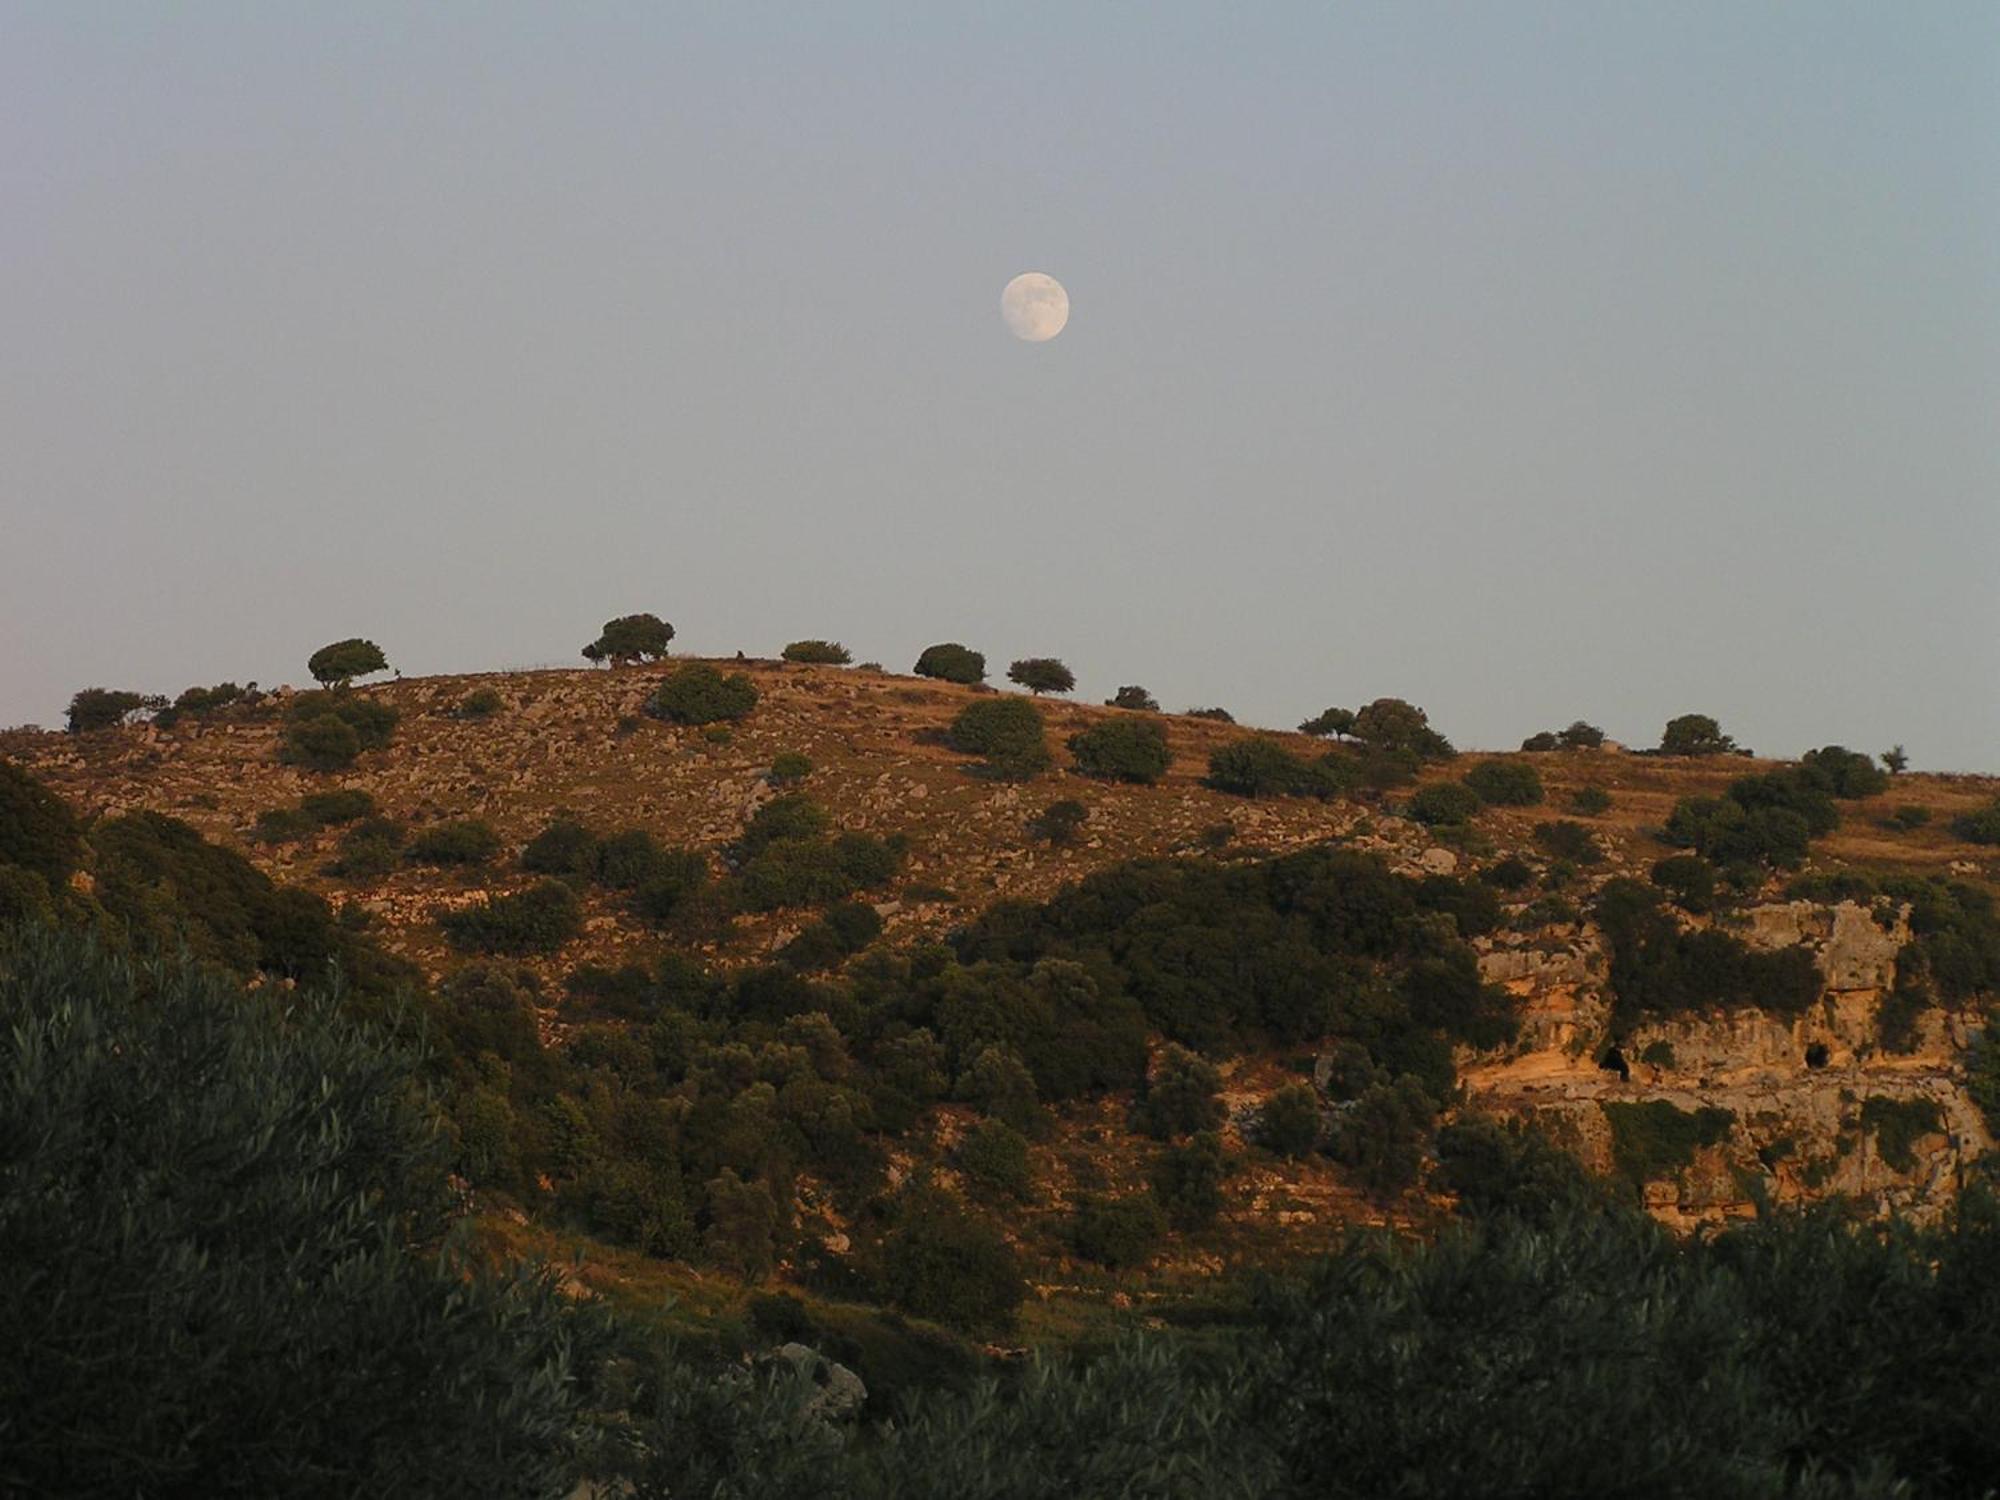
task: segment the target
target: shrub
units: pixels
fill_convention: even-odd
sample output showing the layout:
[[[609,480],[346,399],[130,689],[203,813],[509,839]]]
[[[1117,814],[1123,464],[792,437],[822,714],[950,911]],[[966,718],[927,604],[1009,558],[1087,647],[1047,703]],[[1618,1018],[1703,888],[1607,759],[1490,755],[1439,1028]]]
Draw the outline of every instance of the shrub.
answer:
[[[2000,845],[2000,797],[1996,797],[1989,805],[1954,818],[1950,826],[1953,835],[1968,842],[1984,846]]]
[[[1563,746],[1570,749],[1592,749],[1601,747],[1605,739],[1604,730],[1579,719],[1558,733],[1558,738]]]
[[[1488,760],[1480,763],[1465,774],[1463,781],[1486,803],[1497,806],[1524,806],[1538,804],[1544,800],[1544,789],[1539,775],[1533,766],[1521,761]]]
[[[1875,1136],[1881,1158],[1899,1173],[1909,1173],[1917,1166],[1913,1147],[1916,1141],[1927,1135],[1944,1133],[1944,1124],[1938,1104],[1930,1098],[1917,1096],[1898,1099],[1879,1095],[1865,1099],[1859,1115],[1863,1131]]]
[[[1479,812],[1482,806],[1481,796],[1470,787],[1461,783],[1441,782],[1424,786],[1410,800],[1405,810],[1409,817],[1428,827],[1454,827],[1463,825]]]
[[[1673,1015],[1718,1006],[1726,1009],[1753,1006],[1781,1015],[1800,1015],[1821,997],[1823,982],[1811,954],[1798,945],[1759,953],[1719,928],[1685,931],[1660,906],[1658,895],[1646,884],[1619,877],[1606,883],[1599,895],[1596,916],[1611,948],[1610,979],[1614,997],[1614,1029],[1625,1031],[1646,1015]]]
[[[651,922],[665,922],[679,913],[707,885],[710,873],[707,860],[698,850],[662,849],[650,863],[648,870],[632,889],[631,907],[637,915]]]
[[[986,1119],[974,1124],[960,1140],[953,1159],[960,1171],[981,1188],[1018,1200],[1028,1199],[1033,1184],[1028,1138],[999,1119]]]
[[[1551,855],[1586,867],[1599,863],[1603,857],[1602,851],[1590,829],[1573,821],[1560,820],[1536,825],[1533,835],[1537,844]]]
[[[1558,735],[1550,731],[1539,731],[1525,738],[1520,747],[1523,752],[1532,753],[1544,753],[1556,751],[1562,746]]]
[[[388,670],[388,663],[381,649],[371,641],[359,638],[350,638],[324,646],[313,653],[308,661],[308,669],[312,677],[323,685],[345,687],[354,678]]]
[[[1612,804],[1612,798],[1602,787],[1586,786],[1576,790],[1572,795],[1571,808],[1577,814],[1594,817],[1608,811]]]
[[[1691,1164],[1696,1149],[1717,1145],[1729,1135],[1736,1117],[1727,1109],[1705,1106],[1693,1111],[1684,1111],[1665,1099],[1639,1102],[1604,1101],[1600,1106],[1610,1127],[1614,1170],[1635,1184],[1656,1180]]]
[[[297,808],[280,808],[261,811],[255,819],[253,836],[257,842],[276,844],[294,842],[310,836],[318,831],[319,823]]]
[[[1660,860],[1653,865],[1650,874],[1652,884],[1666,892],[1675,905],[1692,914],[1703,914],[1713,909],[1717,886],[1716,869],[1704,858],[1694,855],[1677,855]]]
[[[305,794],[300,800],[300,811],[320,826],[330,827],[344,825],[376,814],[375,798],[362,788],[339,788]]]
[[[1015,1254],[1000,1234],[972,1217],[947,1196],[935,1190],[916,1189],[905,1195],[883,1247],[881,1289],[886,1300],[906,1311],[971,1332],[1002,1331],[1009,1327],[1026,1290]]]
[[[1185,712],[1186,717],[1206,720],[1228,724],[1233,724],[1237,721],[1230,712],[1218,706],[1191,708]]]
[[[1501,919],[1500,901],[1491,885],[1484,882],[1469,882],[1442,875],[1426,875],[1418,881],[1415,894],[1419,908],[1424,911],[1446,913],[1453,917],[1459,936],[1467,938],[1483,935],[1497,929]]]
[[[956,643],[941,643],[926,648],[920,655],[913,669],[916,675],[967,685],[983,681],[986,675],[984,655]]]
[[[314,770],[327,771],[347,768],[361,752],[361,742],[353,727],[338,715],[327,713],[312,718],[291,720],[284,728],[280,751],[280,760]]]
[[[420,832],[407,846],[407,858],[413,863],[441,866],[468,866],[486,863],[501,849],[501,841],[497,833],[484,820],[466,819],[434,825]]]
[[[1073,672],[1060,660],[1052,658],[1030,658],[1013,661],[1008,670],[1007,678],[1038,696],[1046,692],[1070,692],[1077,684]]]
[[[984,773],[1004,779],[1026,779],[1048,768],[1052,762],[1041,714],[1029,701],[1012,697],[989,697],[967,705],[952,721],[946,736],[952,748],[962,753],[984,757]]]
[[[594,875],[597,882],[611,889],[628,892],[634,890],[662,872],[669,853],[649,831],[629,828],[605,837],[597,842]]]
[[[1259,735],[1226,744],[1211,753],[1205,785],[1215,790],[1248,797],[1283,796],[1333,797],[1345,789],[1344,762],[1331,755],[1314,763],[1305,761],[1274,740]]]
[[[675,631],[671,625],[651,613],[638,613],[606,621],[598,638],[581,649],[581,655],[592,663],[610,661],[614,666],[666,657]]]
[[[1902,745],[1898,744],[1887,751],[1880,753],[1879,758],[1883,766],[1892,776],[1901,774],[1909,765],[1909,758]]]
[[[789,662],[805,664],[848,665],[852,660],[851,653],[841,643],[820,639],[810,639],[791,642],[783,648],[782,657]]]
[[[74,734],[87,733],[123,725],[140,712],[164,706],[164,699],[129,691],[87,688],[77,692],[72,698],[67,711],[67,732]]]
[[[1040,1134],[1045,1122],[1034,1077],[1013,1047],[997,1044],[984,1047],[974,1056],[958,1082],[958,1093],[983,1113],[1030,1137]]]
[[[1414,1186],[1421,1168],[1424,1144],[1439,1108],[1418,1079],[1405,1073],[1391,1082],[1373,1082],[1335,1116],[1327,1152],[1353,1170],[1364,1187],[1379,1198],[1392,1196]]]
[[[598,841],[582,823],[567,817],[552,821],[524,847],[520,860],[523,870],[547,875],[588,877],[596,870]]]
[[[1503,890],[1520,890],[1529,884],[1534,877],[1533,868],[1517,855],[1507,855],[1481,872],[1479,878],[1484,882]]]
[[[1149,719],[1119,718],[1107,720],[1070,736],[1068,746],[1080,771],[1087,775],[1145,785],[1156,783],[1172,763],[1166,735],[1158,723]]]
[[[553,953],[579,934],[582,926],[582,907],[574,891],[560,880],[545,880],[524,891],[490,897],[477,904],[444,912],[439,920],[448,941],[459,950],[515,956]]]
[[[884,841],[858,832],[845,832],[830,841],[818,838],[776,839],[760,847],[739,869],[735,894],[744,910],[767,911],[792,906],[822,905],[886,883],[901,866],[905,848],[899,837]]]
[[[19,866],[42,877],[51,888],[63,886],[77,866],[82,852],[81,826],[67,804],[36,779],[9,761],[0,760],[0,865]]]
[[[1072,799],[1065,799],[1050,804],[1028,822],[1028,830],[1032,836],[1058,846],[1065,846],[1074,842],[1088,818],[1088,810],[1082,803]]]
[[[1735,753],[1738,747],[1732,738],[1723,733],[1714,717],[1698,714],[1685,714],[1670,720],[1664,728],[1658,752],[1667,755],[1700,756]]]
[[[1344,738],[1355,732],[1357,716],[1354,711],[1337,707],[1330,707],[1298,725],[1300,733],[1317,738]]]
[[[1226,1173],[1221,1137],[1213,1131],[1198,1134],[1184,1145],[1167,1147],[1153,1162],[1148,1177],[1155,1198],[1172,1228],[1185,1232],[1198,1231],[1214,1222],[1223,1205],[1221,1186]]]
[[[1457,1195],[1459,1215],[1480,1220],[1505,1216],[1535,1226],[1550,1226],[1583,1210],[1593,1223],[1610,1206],[1603,1184],[1590,1176],[1573,1155],[1552,1144],[1540,1131],[1516,1119],[1503,1123],[1469,1113],[1438,1130],[1435,1144],[1439,1164],[1431,1186]]]
[[[696,662],[682,666],[663,681],[646,703],[644,712],[657,719],[690,727],[744,718],[756,707],[759,695],[752,681],[743,673],[722,674],[709,664]]]
[[[1931,821],[1931,810],[1926,806],[1905,804],[1895,808],[1887,819],[1888,824],[1899,831],[1912,831],[1925,826]]]
[[[327,867],[327,873],[340,878],[358,881],[379,880],[399,867],[403,832],[400,825],[390,820],[376,818],[362,821],[349,828],[338,843],[336,859]]]
[[[1688,848],[1718,863],[1761,862],[1777,869],[1795,868],[1805,860],[1813,830],[1804,815],[1783,806],[1763,806],[1750,811],[1734,798],[1685,798],[1677,803],[1662,832],[1667,843]]]
[[[1215,1128],[1223,1122],[1224,1110],[1218,1096],[1221,1078],[1215,1067],[1187,1049],[1170,1044],[1163,1052],[1147,1078],[1144,1092],[1135,1109],[1135,1124],[1146,1133],[1162,1141]]]
[[[739,842],[741,851],[752,856],[774,843],[797,840],[817,840],[832,827],[831,815],[824,806],[802,793],[790,793],[776,798],[760,807],[751,817]]]
[[[1160,705],[1157,699],[1141,685],[1128,685],[1119,687],[1111,699],[1106,700],[1106,706],[1128,710],[1154,712],[1160,712]]]
[[[813,762],[803,753],[788,751],[780,753],[774,757],[767,778],[776,785],[792,785],[804,780],[813,771]]]
[[[1831,797],[1813,773],[1789,769],[1736,779],[1728,788],[1727,797],[1752,814],[1764,809],[1781,809],[1795,813],[1804,820],[1810,837],[1824,836],[1838,826],[1840,814]]]
[[[1425,760],[1451,757],[1455,752],[1449,741],[1430,726],[1425,711],[1400,699],[1380,698],[1356,711],[1353,735],[1376,750],[1408,750]]]
[[[1149,1192],[1118,1198],[1105,1198],[1087,1194],[1076,1201],[1067,1234],[1073,1251],[1085,1259],[1112,1269],[1133,1267],[1150,1260],[1167,1228],[1159,1206]]]
[[[501,695],[492,687],[481,687],[467,694],[460,702],[457,709],[458,716],[465,719],[482,719],[490,717],[499,712],[504,705]]]
[[[1850,751],[1838,744],[1805,752],[1799,769],[1806,780],[1838,798],[1853,800],[1873,796],[1887,790],[1890,778],[1868,755]]]
[[[1299,1083],[1278,1089],[1263,1101],[1251,1134],[1257,1144],[1281,1156],[1295,1158],[1306,1156],[1319,1142],[1322,1126],[1319,1096],[1310,1085]]]

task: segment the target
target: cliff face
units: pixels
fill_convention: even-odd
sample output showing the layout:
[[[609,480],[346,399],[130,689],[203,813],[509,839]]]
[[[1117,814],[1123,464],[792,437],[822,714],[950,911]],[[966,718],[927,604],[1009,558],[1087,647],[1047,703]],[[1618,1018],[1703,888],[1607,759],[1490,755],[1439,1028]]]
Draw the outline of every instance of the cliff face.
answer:
[[[1783,1204],[1841,1194],[1873,1209],[1933,1218],[1950,1203],[1972,1161],[1995,1144],[1964,1086],[1964,1055],[1982,1021],[1976,1013],[1932,1010],[1921,1017],[1909,1052],[1887,1052],[1878,1041],[1880,1007],[1895,982],[1898,954],[1910,936],[1905,910],[1886,923],[1854,901],[1827,905],[1798,901],[1750,907],[1732,930],[1755,949],[1807,948],[1825,985],[1819,1002],[1797,1018],[1751,1009],[1648,1022],[1634,1029],[1610,1059],[1609,956],[1594,930],[1574,931],[1518,947],[1490,947],[1480,960],[1484,975],[1518,997],[1523,1021],[1522,1038],[1503,1055],[1467,1056],[1462,1071],[1470,1099],[1497,1113],[1532,1116],[1595,1170],[1618,1168],[1610,1107],[1662,1100],[1682,1110],[1725,1109],[1734,1119],[1723,1140],[1695,1149],[1686,1164],[1645,1185],[1646,1203],[1658,1217],[1681,1228],[1754,1214],[1759,1197]]]

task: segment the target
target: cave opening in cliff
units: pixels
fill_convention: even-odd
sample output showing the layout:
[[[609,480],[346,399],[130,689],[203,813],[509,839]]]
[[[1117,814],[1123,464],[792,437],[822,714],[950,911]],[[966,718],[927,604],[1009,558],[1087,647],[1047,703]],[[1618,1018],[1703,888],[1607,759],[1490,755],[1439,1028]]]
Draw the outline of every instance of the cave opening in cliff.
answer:
[[[1602,1070],[1616,1073],[1623,1082],[1630,1082],[1630,1066],[1620,1047],[1614,1044],[1602,1055],[1599,1065]]]
[[[1830,1060],[1829,1047],[1824,1043],[1814,1042],[1806,1048],[1804,1058],[1806,1067],[1810,1069],[1824,1068]]]

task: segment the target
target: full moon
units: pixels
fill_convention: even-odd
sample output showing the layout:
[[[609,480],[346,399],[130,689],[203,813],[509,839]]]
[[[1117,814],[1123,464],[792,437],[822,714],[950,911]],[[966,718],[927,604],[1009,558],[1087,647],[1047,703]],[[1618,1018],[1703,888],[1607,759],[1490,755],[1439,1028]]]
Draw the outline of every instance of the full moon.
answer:
[[[1020,340],[1039,343],[1052,339],[1064,330],[1069,316],[1069,300],[1066,290],[1055,278],[1040,272],[1028,272],[1017,276],[1006,285],[1001,298],[1001,311],[1010,332]]]

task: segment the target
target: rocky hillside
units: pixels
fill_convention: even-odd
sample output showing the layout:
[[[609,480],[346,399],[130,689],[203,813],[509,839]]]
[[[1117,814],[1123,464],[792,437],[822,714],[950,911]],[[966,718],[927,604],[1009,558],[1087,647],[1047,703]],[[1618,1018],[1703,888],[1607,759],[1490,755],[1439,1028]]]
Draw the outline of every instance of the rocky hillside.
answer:
[[[1645,1177],[1648,1204],[1675,1223],[1748,1213],[1760,1194],[1788,1200],[1845,1192],[1877,1206],[1933,1211],[1992,1140],[1965,1088],[1964,1054],[1981,1023],[1976,1003],[1924,1008],[1894,1051],[1884,1046],[1882,1012],[1910,936],[1908,901],[1867,893],[1792,900],[1778,876],[1719,916],[1680,916],[1683,927],[1727,929],[1757,950],[1804,949],[1823,981],[1818,1001],[1792,1014],[1746,1006],[1651,1018],[1613,1038],[1612,945],[1586,914],[1606,881],[1645,877],[1670,849],[1656,836],[1681,798],[1719,795],[1733,779],[1772,767],[1733,756],[1667,759],[1607,748],[1503,757],[1533,762],[1545,787],[1540,805],[1487,807],[1469,825],[1442,835],[1403,815],[1411,788],[1354,798],[1239,798],[1202,785],[1211,753],[1253,731],[1208,719],[1147,715],[1165,730],[1173,764],[1155,786],[1083,777],[1059,748],[1067,737],[1123,711],[1044,699],[1057,767],[1022,783],[983,779],[943,739],[955,714],[990,691],[859,670],[738,661],[760,694],[754,713],[724,728],[676,728],[641,713],[667,667],[411,679],[358,690],[400,712],[393,742],[335,773],[304,771],[279,760],[286,694],[203,718],[75,735],[16,731],[0,737],[0,749],[91,817],[144,809],[167,813],[240,850],[267,874],[368,913],[376,940],[439,977],[459,963],[437,926],[439,914],[530,883],[514,856],[551,821],[568,814],[598,830],[637,829],[720,862],[756,811],[779,794],[770,769],[781,754],[810,758],[805,788],[841,829],[906,837],[909,854],[893,882],[871,894],[891,945],[944,935],[1001,900],[1042,901],[1085,875],[1143,856],[1238,860],[1331,842],[1380,855],[1400,873],[1469,875],[1518,854],[1546,879],[1502,893],[1504,921],[1474,939],[1482,976],[1512,995],[1521,1025],[1515,1042],[1458,1059],[1469,1102],[1496,1113],[1531,1115],[1593,1165]],[[1990,893],[2000,878],[1995,852],[1953,839],[1951,821],[1994,800],[1993,779],[1902,774],[1881,795],[1843,803],[1840,828],[1814,841],[1805,876],[1850,870],[1947,878]],[[338,828],[275,841],[259,836],[259,817],[335,787],[358,787],[412,832],[462,819],[484,820],[504,846],[498,857],[460,867],[400,866],[360,879],[330,875]],[[557,953],[527,960],[543,980],[545,1036],[563,1035],[565,977],[580,966],[657,960],[664,946],[683,944],[723,969],[768,957],[816,916],[796,909],[741,916],[723,928],[665,937],[604,890],[590,891],[582,935]],[[1230,1214],[1270,1230],[1372,1212],[1335,1170],[1259,1159],[1229,1182]],[[1291,1063],[1251,1056],[1224,1066],[1232,1142]],[[1587,825],[1603,857],[1558,877],[1535,829],[1558,817]],[[1122,1138],[1113,1107],[1076,1107],[1066,1118],[1071,1145],[1088,1134],[1114,1163]],[[1029,820],[1061,798],[1083,803],[1088,819],[1068,844],[1035,837]],[[1486,757],[1468,754],[1427,767],[1418,785],[1459,778]],[[1609,805],[1588,816],[1571,809],[1587,787],[1607,794]],[[469,694],[497,693],[496,709],[467,714]],[[1324,748],[1297,734],[1277,737],[1301,756]],[[1673,1104],[1672,1119],[1631,1106]],[[1042,1167],[1061,1177],[1060,1149]]]

